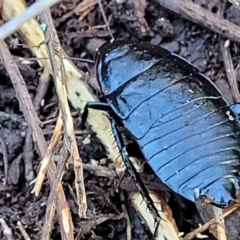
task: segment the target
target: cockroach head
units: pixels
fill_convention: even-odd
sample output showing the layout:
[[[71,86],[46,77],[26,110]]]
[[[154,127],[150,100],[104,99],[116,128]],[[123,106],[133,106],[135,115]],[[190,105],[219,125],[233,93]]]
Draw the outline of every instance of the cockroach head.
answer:
[[[143,73],[147,69],[152,66],[161,59],[166,56],[170,55],[170,52],[164,49],[150,44],[139,42],[132,41],[116,40],[117,41],[109,42],[104,44],[98,49],[95,60],[96,64],[96,69],[98,82],[102,92],[107,96],[115,91],[119,90],[127,84],[130,84],[131,80],[138,75]]]

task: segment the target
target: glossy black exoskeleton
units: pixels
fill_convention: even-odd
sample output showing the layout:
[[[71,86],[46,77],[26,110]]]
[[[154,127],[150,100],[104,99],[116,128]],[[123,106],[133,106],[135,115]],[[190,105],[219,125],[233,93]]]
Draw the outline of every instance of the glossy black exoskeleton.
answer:
[[[98,51],[96,58],[97,78],[101,89],[107,103],[90,103],[86,105],[82,120],[85,122],[88,108],[111,110],[120,121],[137,143],[145,159],[158,177],[171,189],[182,196],[192,201],[200,198],[209,201],[218,206],[225,207],[232,201],[236,200],[236,194],[239,188],[240,127],[237,114],[229,107],[229,103],[222,97],[220,91],[209,78],[200,73],[196,68],[181,57],[160,47],[144,43],[121,41],[104,44]],[[120,148],[122,148],[116,126],[113,123],[113,129]]]

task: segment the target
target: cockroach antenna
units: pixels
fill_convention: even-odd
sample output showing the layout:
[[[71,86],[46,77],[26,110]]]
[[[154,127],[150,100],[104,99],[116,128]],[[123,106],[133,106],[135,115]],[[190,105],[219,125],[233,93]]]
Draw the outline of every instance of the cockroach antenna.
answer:
[[[39,58],[35,57],[30,58],[32,57],[28,58],[24,57],[13,56],[17,59],[16,60],[24,62],[25,61],[32,61],[41,60],[50,59],[46,57]],[[96,62],[90,59],[81,58],[73,57],[63,57],[63,59],[73,60],[80,61],[80,62],[93,64]]]
[[[110,29],[110,27],[105,13],[102,5],[101,0],[98,0],[98,4],[100,8],[103,18],[109,33],[110,34],[111,40],[110,42],[112,43],[114,40],[114,38]]]

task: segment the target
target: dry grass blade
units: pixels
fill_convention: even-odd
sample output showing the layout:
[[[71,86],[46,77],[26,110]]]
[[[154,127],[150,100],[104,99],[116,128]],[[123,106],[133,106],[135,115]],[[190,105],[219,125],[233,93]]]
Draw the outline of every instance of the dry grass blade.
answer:
[[[6,144],[3,138],[0,135],[0,144],[2,148],[3,155],[4,169],[4,174],[5,176],[4,185],[8,184],[7,183],[8,175],[8,167],[9,169],[8,164],[8,153]]]
[[[49,58],[51,62],[52,66],[53,77],[57,93],[59,100],[60,107],[62,115],[64,128],[66,132],[64,138],[66,144],[71,155],[71,160],[73,160],[75,176],[75,184],[78,202],[79,212],[79,217],[86,217],[87,203],[84,184],[83,171],[82,160],[79,155],[78,149],[75,136],[73,122],[67,99],[66,80],[65,68],[62,59],[64,55],[57,35],[51,15],[50,11],[48,8],[40,17],[40,21],[46,24],[47,28],[45,32],[45,41],[47,41],[47,49],[49,53]]]
[[[227,77],[229,84],[230,85],[232,94],[235,101],[238,102],[240,101],[240,94],[238,88],[238,84],[236,76],[234,69],[231,55],[229,47],[225,45],[225,41],[222,39],[220,39],[220,45],[223,57],[224,64]]]
[[[240,94],[239,92],[237,78],[234,70],[233,63],[229,47],[230,43],[230,40],[226,40],[226,41],[222,38],[221,37],[219,38],[221,53],[222,51],[223,63],[224,61],[225,70],[227,77],[235,103],[240,101]],[[226,7],[224,2],[222,5],[220,1],[218,8],[218,10],[217,14],[219,17],[223,17],[225,7]]]
[[[37,197],[39,194],[41,189],[42,183],[44,180],[44,179],[47,169],[48,166],[54,153],[54,151],[61,135],[61,132],[63,124],[61,111],[60,111],[55,128],[48,147],[46,156],[45,156],[41,162],[40,170],[39,171],[36,179],[34,180],[35,184],[33,189],[32,192],[33,194],[34,192]]]
[[[47,154],[47,143],[44,137],[41,129],[39,126],[40,122],[37,115],[27,89],[26,84],[17,66],[14,61],[14,60],[9,51],[5,42],[0,41],[0,58],[5,66],[6,69],[13,84],[20,106],[25,118],[28,123],[28,125],[32,128],[33,138],[37,145],[40,151],[42,157]],[[57,207],[61,229],[62,239],[73,239],[73,226],[71,217],[65,197],[63,190],[61,185],[59,192],[57,202]],[[48,169],[48,176],[50,181],[53,182],[53,175],[56,171],[55,163],[51,160]],[[62,222],[63,223],[68,226],[68,232],[65,232]]]

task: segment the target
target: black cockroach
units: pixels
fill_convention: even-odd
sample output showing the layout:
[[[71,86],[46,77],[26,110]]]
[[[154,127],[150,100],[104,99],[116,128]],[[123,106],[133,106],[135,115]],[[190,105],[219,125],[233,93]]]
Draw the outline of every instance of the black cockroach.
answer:
[[[98,51],[96,57],[97,78],[101,90],[107,102],[91,102],[86,105],[82,118],[82,124],[86,121],[88,108],[103,110],[113,112],[113,130],[120,150],[125,149],[121,144],[121,138],[114,120],[116,116],[137,143],[145,159],[159,178],[164,183],[175,192],[192,201],[196,201],[196,198],[204,199],[220,207],[226,207],[230,202],[236,200],[236,194],[239,188],[239,157],[240,145],[238,116],[232,109],[211,80],[199,72],[196,68],[181,57],[155,45],[143,43],[124,41],[115,41],[103,45]],[[121,155],[126,156],[126,151]]]
[[[202,200],[223,208],[236,199],[239,188],[240,144],[240,125],[238,114],[233,108],[238,105],[230,106],[214,83],[206,76],[202,74],[191,64],[183,58],[160,47],[146,43],[126,41],[112,41],[101,46],[96,55],[96,69],[98,82],[104,97],[104,102],[91,102],[87,103],[82,116],[82,126],[86,121],[89,108],[109,111],[112,123],[112,128],[116,141],[126,165],[138,185],[146,201],[150,202],[150,210],[156,215],[158,215],[145,188],[130,162],[115,120],[121,123],[136,142],[144,157],[159,179],[175,192],[191,201]]]

